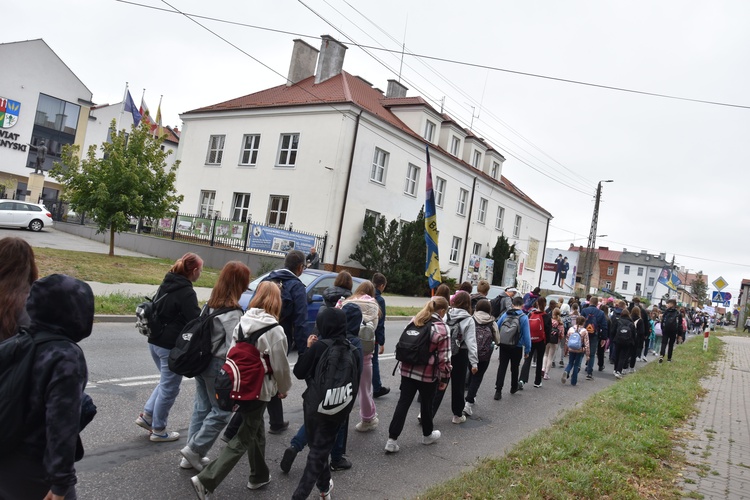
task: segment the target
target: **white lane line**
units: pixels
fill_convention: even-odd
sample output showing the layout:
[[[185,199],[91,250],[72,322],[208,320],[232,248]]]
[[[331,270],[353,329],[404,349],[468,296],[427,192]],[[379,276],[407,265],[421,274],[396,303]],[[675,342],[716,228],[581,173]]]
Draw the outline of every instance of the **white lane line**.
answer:
[[[158,373],[157,375],[139,376],[127,377],[110,379],[102,380],[96,382],[97,384],[106,383],[115,383],[131,381],[138,380],[155,379],[159,380],[160,376]]]
[[[152,385],[157,383],[159,382],[158,378],[153,380],[149,380],[134,382],[123,383],[117,384],[116,385],[123,387],[127,387],[145,385]]]

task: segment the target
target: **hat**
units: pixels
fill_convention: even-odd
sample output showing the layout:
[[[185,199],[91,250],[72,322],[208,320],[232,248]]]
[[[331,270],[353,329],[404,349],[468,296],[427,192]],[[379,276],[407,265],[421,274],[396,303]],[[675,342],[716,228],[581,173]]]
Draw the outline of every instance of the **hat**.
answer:
[[[614,302],[614,301],[613,297],[609,297],[607,300],[608,304],[610,302]]]
[[[506,294],[508,292],[512,292],[514,294],[518,293],[518,290],[514,287],[509,287],[505,289]]]

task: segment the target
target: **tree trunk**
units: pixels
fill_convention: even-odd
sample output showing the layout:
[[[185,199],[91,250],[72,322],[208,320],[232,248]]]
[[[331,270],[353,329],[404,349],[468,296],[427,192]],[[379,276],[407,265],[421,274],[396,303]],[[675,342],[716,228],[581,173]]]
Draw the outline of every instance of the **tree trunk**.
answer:
[[[108,256],[114,256],[114,247],[115,231],[114,227],[110,227],[110,231],[109,252]]]

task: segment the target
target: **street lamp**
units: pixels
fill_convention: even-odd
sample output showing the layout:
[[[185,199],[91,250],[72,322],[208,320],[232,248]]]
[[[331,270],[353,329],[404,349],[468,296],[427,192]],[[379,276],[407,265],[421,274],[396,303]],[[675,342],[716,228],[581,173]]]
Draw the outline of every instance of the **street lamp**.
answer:
[[[584,277],[585,279],[585,294],[588,294],[590,289],[593,263],[593,253],[596,243],[599,206],[601,197],[602,183],[608,183],[615,182],[612,180],[602,180],[598,182],[597,186],[595,202],[587,248],[585,271]]]

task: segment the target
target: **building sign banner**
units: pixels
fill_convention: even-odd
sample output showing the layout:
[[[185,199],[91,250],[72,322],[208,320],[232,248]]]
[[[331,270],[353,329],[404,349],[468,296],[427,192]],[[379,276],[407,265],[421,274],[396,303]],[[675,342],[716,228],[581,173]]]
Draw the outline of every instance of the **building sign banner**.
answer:
[[[15,125],[18,120],[21,104],[20,102],[0,97],[0,128],[9,128]]]
[[[316,241],[315,236],[309,235],[261,225],[253,224],[250,236],[249,247],[256,250],[272,252],[286,252],[297,249],[306,252],[315,245]]]
[[[579,253],[575,251],[562,250],[551,248],[545,251],[543,263],[540,287],[545,290],[556,291],[573,294],[575,283],[579,257]]]
[[[480,280],[485,280],[492,283],[494,267],[494,260],[480,257],[477,255],[470,255],[469,262],[465,275],[465,281],[469,281],[473,285],[477,285]]]

